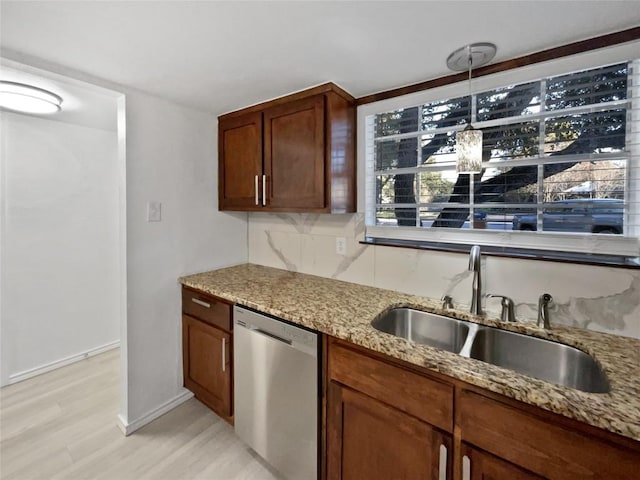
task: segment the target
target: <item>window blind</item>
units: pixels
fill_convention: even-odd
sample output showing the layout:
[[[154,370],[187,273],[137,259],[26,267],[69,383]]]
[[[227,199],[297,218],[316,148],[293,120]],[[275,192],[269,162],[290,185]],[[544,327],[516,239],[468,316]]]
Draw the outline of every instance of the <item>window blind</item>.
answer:
[[[454,96],[391,110],[366,117],[367,183],[368,200],[366,205],[367,235],[386,238],[447,241],[570,251],[607,253],[637,256],[640,228],[640,60],[630,60],[479,91],[470,96]],[[455,133],[464,128],[470,115],[473,126],[483,130],[483,173],[475,175],[456,175]]]

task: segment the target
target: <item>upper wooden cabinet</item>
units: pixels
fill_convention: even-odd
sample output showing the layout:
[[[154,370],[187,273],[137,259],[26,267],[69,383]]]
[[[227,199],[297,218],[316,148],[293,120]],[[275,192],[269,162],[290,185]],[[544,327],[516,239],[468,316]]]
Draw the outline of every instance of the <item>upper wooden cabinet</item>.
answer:
[[[325,208],[325,180],[324,95],[319,95],[274,107],[264,111],[264,174],[267,180],[266,193],[267,203],[270,208],[285,208],[292,207],[311,210]]]
[[[258,201],[257,188],[258,179],[262,172],[263,147],[262,142],[262,112],[252,112],[241,116],[231,117],[219,122],[219,209],[248,209],[255,208]]]
[[[219,210],[330,213],[346,213],[355,211],[356,203],[355,152],[355,109],[353,97],[331,83],[219,117]]]

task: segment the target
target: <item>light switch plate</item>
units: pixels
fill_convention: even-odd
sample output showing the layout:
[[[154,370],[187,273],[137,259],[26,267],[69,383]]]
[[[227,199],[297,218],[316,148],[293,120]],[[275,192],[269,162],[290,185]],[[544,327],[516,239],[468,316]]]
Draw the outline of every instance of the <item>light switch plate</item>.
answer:
[[[336,250],[336,254],[341,255],[346,255],[347,245],[346,238],[344,237],[336,237],[336,241],[335,246]]]
[[[147,222],[161,222],[161,209],[162,205],[161,202],[155,201],[150,201],[147,205]]]

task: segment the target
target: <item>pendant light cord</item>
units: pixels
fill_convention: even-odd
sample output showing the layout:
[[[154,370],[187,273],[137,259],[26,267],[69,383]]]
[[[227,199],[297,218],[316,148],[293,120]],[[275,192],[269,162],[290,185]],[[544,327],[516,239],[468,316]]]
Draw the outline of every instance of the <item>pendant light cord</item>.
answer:
[[[472,95],[471,88],[472,66],[472,61],[471,44],[467,47],[468,49],[468,78],[469,100],[469,118],[468,125],[471,126],[472,110]]]

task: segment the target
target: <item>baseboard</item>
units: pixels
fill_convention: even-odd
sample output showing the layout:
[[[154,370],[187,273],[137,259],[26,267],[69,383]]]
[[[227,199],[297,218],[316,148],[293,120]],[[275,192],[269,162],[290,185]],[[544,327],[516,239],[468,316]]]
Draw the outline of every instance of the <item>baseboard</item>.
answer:
[[[127,436],[178,406],[193,397],[193,393],[185,389],[182,393],[139,418],[131,422],[127,422],[122,415],[118,415],[117,420],[117,425],[126,437]]]
[[[119,340],[89,350],[52,362],[18,373],[9,376],[9,380],[7,384],[10,385],[48,372],[77,362],[85,359],[108,351],[114,349],[119,348],[120,344]]]

